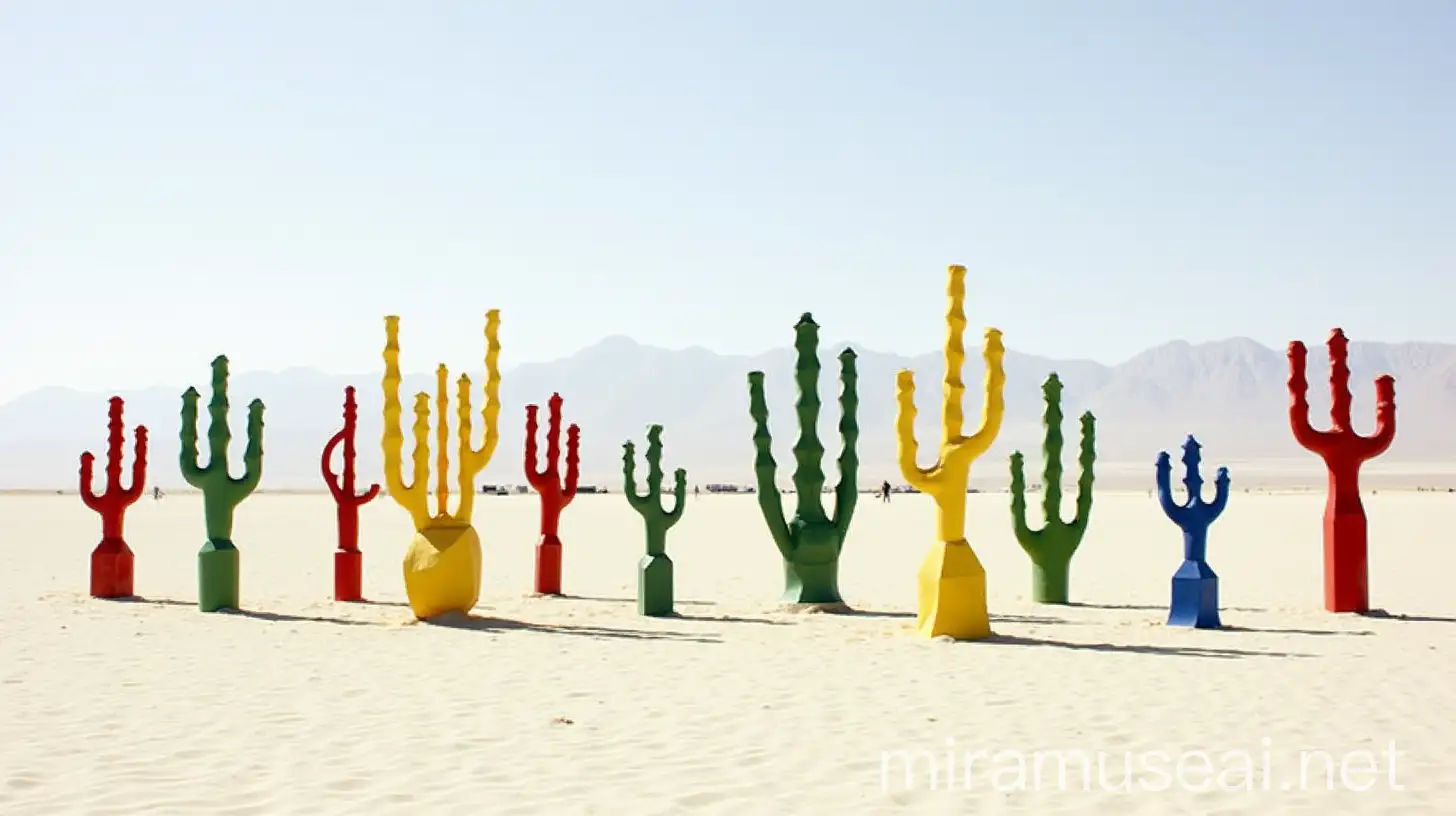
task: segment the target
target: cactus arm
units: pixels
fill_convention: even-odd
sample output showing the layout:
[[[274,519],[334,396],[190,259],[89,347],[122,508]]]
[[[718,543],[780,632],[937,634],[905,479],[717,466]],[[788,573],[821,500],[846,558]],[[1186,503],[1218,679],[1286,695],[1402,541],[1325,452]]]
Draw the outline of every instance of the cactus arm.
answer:
[[[411,435],[414,446],[412,457],[412,482],[409,491],[413,501],[418,504],[419,517],[427,521],[431,518],[428,506],[429,493],[428,488],[430,468],[429,461],[430,455],[429,434],[430,398],[427,392],[419,392],[415,397],[413,408],[415,420],[411,428]]]
[[[679,468],[674,472],[675,482],[673,491],[674,497],[673,509],[665,514],[667,520],[664,530],[668,529],[675,525],[681,518],[684,510],[687,491],[687,473],[685,469]]]
[[[121,490],[123,501],[127,504],[133,503],[140,498],[145,487],[147,471],[148,441],[148,429],[144,426],[137,426],[134,431],[135,443],[131,477],[131,487]]]
[[[947,337],[944,348],[945,370],[943,385],[942,423],[943,427],[942,444],[948,445],[960,439],[964,422],[963,403],[965,387],[962,375],[965,360],[964,337],[967,321],[964,310],[966,270],[964,266],[952,266],[949,270],[947,324]]]
[[[529,484],[539,492],[544,485],[545,473],[539,467],[539,456],[537,438],[539,430],[538,415],[539,407],[535,405],[525,405],[526,419],[524,449],[524,473]]]
[[[756,454],[754,468],[756,479],[757,500],[774,542],[786,559],[792,553],[793,541],[784,514],[781,495],[776,484],[776,463],[772,454],[772,438],[768,423],[768,410],[764,389],[764,374],[759,371],[751,371],[748,375],[750,398],[750,414],[754,421],[755,428],[753,438]]]
[[[1025,492],[1024,458],[1020,451],[1014,451],[1010,458],[1010,479],[1011,509],[1014,534],[1024,549],[1041,532],[1030,528],[1026,517],[1027,507]]]
[[[1156,489],[1160,505],[1166,515],[1176,523],[1180,519],[1182,509],[1174,500],[1171,487],[1171,461],[1168,453],[1162,452],[1158,457],[1156,465],[1155,478]]]
[[[1004,388],[1006,380],[1004,369],[1004,348],[1001,331],[989,328],[985,333],[983,356],[986,367],[983,389],[984,401],[980,427],[963,445],[969,459],[973,460],[980,457],[994,442],[999,433],[1004,417]]]
[[[242,477],[229,480],[240,489],[236,500],[240,502],[254,491],[261,482],[263,454],[264,404],[260,399],[253,399],[249,405],[247,428],[247,443],[244,454],[245,471]]]
[[[818,358],[818,328],[809,313],[804,313],[795,328],[796,336],[796,358],[794,379],[797,393],[795,408],[799,426],[799,435],[792,449],[796,465],[792,480],[795,486],[798,517],[810,523],[826,521],[822,495],[825,478],[821,462],[825,451],[818,434],[818,423],[821,407],[818,384],[821,367]]]
[[[458,454],[460,461],[457,483],[461,497],[456,517],[468,523],[473,513],[473,505],[475,493],[475,478],[484,466],[472,445],[471,440],[473,435],[471,393],[472,382],[467,374],[462,373],[457,380],[457,432],[459,436]],[[440,477],[442,481],[445,477],[443,470]]]
[[[341,429],[328,440],[321,454],[320,467],[323,478],[331,494],[336,501],[344,501],[346,497],[339,476],[333,471],[331,464],[334,452],[343,441],[347,431]]]
[[[1062,431],[1063,416],[1060,403],[1061,387],[1059,377],[1054,373],[1049,375],[1043,386],[1045,400],[1044,419],[1044,439],[1042,448],[1044,460],[1043,481],[1043,508],[1045,524],[1049,527],[1060,523],[1063,472],[1062,461],[1064,438]]]
[[[623,444],[623,459],[624,487],[623,492],[630,506],[645,517],[648,511],[647,497],[638,494],[635,476],[635,443],[628,441]]]
[[[562,402],[558,394],[553,394],[552,399],[548,401],[547,459],[545,472],[555,475],[560,473],[560,466],[561,448],[560,444],[562,417]]]
[[[443,364],[439,364],[436,371],[436,403],[437,407],[436,438],[437,445],[436,458],[436,491],[437,517],[445,517],[449,515],[448,507],[449,487],[448,477],[449,467],[448,451],[449,431],[447,419],[448,413],[448,368]]]
[[[1095,480],[1094,468],[1096,456],[1095,418],[1092,413],[1086,412],[1081,417],[1081,443],[1079,455],[1079,475],[1075,517],[1071,524],[1076,527],[1083,528],[1087,525],[1093,502],[1093,492]]]
[[[100,496],[95,494],[93,484],[95,456],[88,451],[80,454],[79,485],[79,493],[86,507],[100,513]]]
[[[109,403],[107,462],[105,470],[107,479],[107,493],[114,488],[120,490],[124,441],[123,401],[118,397],[112,397]]]
[[[663,473],[661,465],[661,434],[663,429],[661,425],[651,425],[647,432],[648,445],[645,457],[648,467],[646,498],[656,506],[660,506]]]
[[[567,430],[566,463],[566,471],[563,484],[563,507],[571,502],[575,497],[579,483],[579,469],[580,459],[579,454],[580,432],[579,425],[571,424]]]
[[[1230,477],[1227,467],[1221,467],[1216,471],[1215,486],[1215,499],[1208,507],[1208,514],[1207,519],[1210,524],[1220,516],[1226,506],[1230,491]]]
[[[942,463],[939,459],[932,467],[923,469],[918,466],[918,443],[915,437],[915,422],[917,415],[914,399],[915,393],[914,375],[912,371],[902,370],[897,374],[896,389],[897,410],[896,423],[897,459],[902,476],[911,487],[926,493],[939,481]]]
[[[1353,433],[1351,417],[1352,395],[1349,384],[1351,374],[1348,363],[1348,341],[1341,330],[1335,328],[1327,342],[1330,364],[1331,417],[1332,429],[1337,433]]]
[[[1376,423],[1373,435],[1369,437],[1362,453],[1363,458],[1368,459],[1378,456],[1387,450],[1392,443],[1396,432],[1396,414],[1394,378],[1389,375],[1383,375],[1376,380]]]
[[[417,530],[421,530],[429,520],[426,478],[421,478],[428,465],[428,450],[417,447],[413,455],[413,482],[405,484],[403,474],[403,459],[404,437],[400,391],[402,376],[399,364],[398,316],[387,316],[385,320],[387,341],[383,354],[385,369],[382,385],[384,399],[382,448],[386,486],[389,494],[397,504],[408,512]],[[427,431],[428,425],[428,395],[416,396],[414,408],[417,418],[414,434],[417,443],[421,439],[418,429],[421,409],[425,412],[424,420]]]
[[[1308,397],[1307,364],[1307,349],[1301,341],[1292,341],[1288,347],[1289,374],[1287,386],[1290,395],[1289,418],[1292,431],[1297,443],[1308,450],[1322,455],[1324,449],[1328,443],[1326,434],[1314,429],[1310,422]]]
[[[469,423],[461,422],[460,455],[461,460],[459,480],[461,496],[457,517],[468,523],[472,516],[475,497],[474,481],[489,463],[499,443],[499,416],[501,411],[499,358],[501,347],[499,340],[500,313],[497,308],[486,312],[484,335],[486,342],[485,366],[486,380],[484,388],[485,404],[480,411],[484,427],[482,444],[479,449],[473,448],[470,434],[465,431]],[[461,415],[468,413],[469,399],[469,378],[462,375]]]
[[[835,512],[833,522],[839,534],[839,541],[842,546],[852,520],[858,497],[858,480],[859,460],[857,454],[857,445],[860,433],[857,418],[858,404],[856,356],[852,349],[846,348],[840,356],[842,386],[839,401],[841,417],[838,427],[842,442],[842,451],[837,463],[840,478],[836,488]]]
[[[229,407],[228,390],[228,359],[220,354],[212,363],[212,395],[208,407],[210,423],[207,434],[209,447],[209,470],[216,468],[223,479],[229,479],[228,449],[232,436],[228,420]]]
[[[183,394],[182,399],[179,459],[179,467],[184,480],[191,486],[197,489],[202,489],[209,469],[201,467],[198,461],[199,455],[197,425],[200,394],[194,387],[189,387]]]

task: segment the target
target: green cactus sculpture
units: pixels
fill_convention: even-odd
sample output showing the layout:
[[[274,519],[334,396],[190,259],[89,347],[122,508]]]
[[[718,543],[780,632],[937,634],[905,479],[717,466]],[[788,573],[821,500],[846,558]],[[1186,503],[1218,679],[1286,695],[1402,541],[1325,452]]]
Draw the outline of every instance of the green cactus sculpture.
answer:
[[[661,502],[663,474],[661,465],[662,445],[662,425],[650,425],[647,432],[648,445],[645,457],[648,465],[648,482],[645,495],[638,495],[635,477],[635,444],[630,441],[624,443],[624,493],[628,502],[644,519],[646,530],[646,553],[639,562],[638,577],[638,610],[640,615],[661,617],[673,615],[673,563],[665,553],[667,533],[681,518],[685,506],[687,473],[681,468],[675,470],[674,505],[671,511],[663,510]]]
[[[1095,449],[1095,417],[1089,411],[1081,416],[1080,472],[1075,517],[1069,522],[1062,521],[1060,516],[1063,444],[1061,397],[1062,385],[1057,375],[1053,373],[1044,381],[1045,414],[1043,502],[1045,525],[1041,530],[1032,530],[1027,524],[1023,456],[1018,450],[1010,456],[1011,476],[1011,507],[1015,536],[1033,562],[1033,600],[1038,603],[1068,604],[1070,562],[1085,533],[1093,501]]]
[[[754,436],[758,502],[784,563],[785,589],[781,602],[791,605],[809,605],[825,611],[847,611],[838,586],[839,559],[856,505],[858,460],[855,446],[859,437],[856,354],[848,347],[839,355],[842,389],[840,397],[841,417],[838,427],[843,446],[838,462],[839,475],[833,519],[826,514],[821,494],[826,480],[821,466],[824,451],[817,428],[821,404],[817,390],[821,367],[818,358],[819,330],[810,313],[804,313],[795,327],[797,357],[795,379],[799,396],[795,405],[801,434],[793,448],[796,465],[793,481],[797,495],[797,509],[792,519],[785,520],[782,499],[777,484],[762,371],[749,372],[750,413],[755,423]]]
[[[239,609],[239,554],[231,539],[236,507],[258,487],[262,472],[264,403],[255,399],[249,404],[244,476],[235,479],[229,475],[228,448],[232,436],[228,423],[228,360],[224,355],[212,360],[212,394],[208,409],[210,420],[208,432],[209,461],[206,467],[200,467],[197,429],[199,392],[191,386],[183,395],[180,460],[181,473],[186,482],[203,493],[205,523],[208,539],[199,554],[199,606],[205,613],[226,608]]]

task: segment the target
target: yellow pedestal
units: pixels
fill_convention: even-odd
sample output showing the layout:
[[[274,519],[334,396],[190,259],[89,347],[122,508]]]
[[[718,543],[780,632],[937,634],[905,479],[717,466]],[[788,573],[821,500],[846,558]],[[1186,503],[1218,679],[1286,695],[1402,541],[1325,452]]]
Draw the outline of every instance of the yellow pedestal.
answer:
[[[975,640],[992,635],[986,601],[986,574],[973,549],[963,538],[953,542],[937,542],[926,557],[918,573],[918,596],[917,635],[929,638],[947,636],[959,640]]]
[[[482,556],[478,533],[467,524],[426,528],[415,536],[403,562],[405,587],[411,608],[416,618],[423,620],[451,612],[469,613],[478,602],[482,576]]]

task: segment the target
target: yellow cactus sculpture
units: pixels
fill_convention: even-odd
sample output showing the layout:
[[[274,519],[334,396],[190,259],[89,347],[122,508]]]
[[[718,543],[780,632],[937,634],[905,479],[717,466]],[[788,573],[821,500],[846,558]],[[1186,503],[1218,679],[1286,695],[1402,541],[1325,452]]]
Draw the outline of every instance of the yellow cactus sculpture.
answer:
[[[489,462],[498,443],[499,393],[499,310],[486,312],[486,404],[481,413],[485,428],[481,448],[472,447],[471,379],[462,373],[457,385],[459,462],[457,482],[460,494],[458,512],[448,513],[448,369],[442,363],[437,370],[437,413],[436,514],[429,512],[430,449],[429,444],[430,396],[423,392],[416,395],[414,405],[412,482],[405,485],[402,470],[404,440],[399,393],[402,377],[399,365],[398,316],[385,317],[387,341],[383,354],[385,365],[382,449],[388,494],[410,514],[417,532],[403,562],[406,592],[415,617],[422,620],[451,612],[468,613],[478,601],[481,581],[481,550],[479,538],[471,523],[475,493],[474,480]]]
[[[918,446],[914,435],[916,418],[914,372],[902,369],[897,376],[897,448],[901,473],[911,486],[934,499],[937,507],[939,540],[924,561],[918,574],[917,633],[926,637],[949,636],[962,641],[990,636],[991,632],[986,597],[986,574],[965,536],[965,506],[971,463],[989,448],[998,434],[1004,416],[1004,350],[999,329],[985,331],[984,359],[986,364],[984,407],[981,426],[970,438],[962,434],[964,417],[962,369],[965,361],[964,336],[967,321],[964,310],[966,269],[962,266],[949,266],[947,337],[944,353],[943,431],[937,462],[929,468],[920,468],[917,462]]]

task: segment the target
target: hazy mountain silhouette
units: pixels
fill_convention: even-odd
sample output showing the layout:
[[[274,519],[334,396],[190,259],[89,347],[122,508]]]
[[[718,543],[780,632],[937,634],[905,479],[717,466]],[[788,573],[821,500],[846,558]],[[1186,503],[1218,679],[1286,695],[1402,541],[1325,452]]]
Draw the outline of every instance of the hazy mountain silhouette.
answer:
[[[581,424],[583,481],[619,487],[622,442],[642,439],[648,423],[664,424],[665,468],[687,467],[692,482],[751,482],[753,453],[745,373],[752,369],[765,370],[780,483],[789,485],[797,427],[794,412],[793,350],[789,346],[757,356],[719,355],[702,348],[665,351],[617,335],[554,362],[519,365],[503,372],[500,445],[481,482],[521,483],[524,404],[544,403],[554,390],[564,395],[566,420]],[[1198,434],[1210,465],[1238,460],[1290,460],[1296,468],[1315,468],[1316,460],[1294,444],[1286,422],[1285,354],[1244,338],[1201,344],[1167,342],[1114,367],[1083,360],[1055,360],[1007,351],[1007,419],[995,446],[973,469],[973,485],[998,486],[1007,482],[1007,456],[1016,447],[1028,453],[1030,470],[1041,471],[1041,382],[1054,370],[1064,382],[1068,466],[1074,467],[1077,414],[1090,408],[1098,418],[1099,462],[1148,467],[1159,450],[1174,450],[1188,432]],[[231,381],[234,474],[240,472],[247,402],[258,396],[267,403],[264,488],[319,487],[319,450],[340,424],[344,386],[358,386],[361,472],[367,480],[380,480],[380,371],[341,376],[297,368],[276,372],[235,372]],[[1374,377],[1386,372],[1396,376],[1399,432],[1387,460],[1428,463],[1456,455],[1456,345],[1350,343],[1356,428],[1367,434],[1373,425]],[[79,453],[88,449],[104,457],[108,395],[48,386],[0,405],[0,488],[75,488]],[[938,352],[907,358],[858,347],[862,485],[900,479],[894,463],[894,379],[902,367],[916,371],[922,465],[931,463],[939,436],[942,359]],[[177,466],[180,395],[190,383],[119,393],[126,398],[130,461],[130,425],[144,422],[151,430],[152,484],[182,488]],[[844,344],[822,346],[820,434],[827,450],[824,465],[832,485],[838,449],[838,354]],[[1328,363],[1321,338],[1310,338],[1312,418],[1318,428],[1328,424]],[[979,336],[968,337],[966,433],[978,427],[982,402]],[[435,390],[432,373],[405,377],[406,423],[411,393]],[[475,385],[476,435],[480,434],[481,372],[470,370]],[[206,404],[209,371],[203,366],[194,380]],[[202,411],[203,457],[207,417]]]

